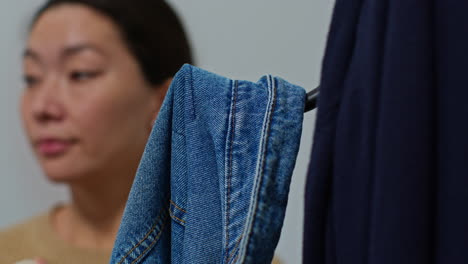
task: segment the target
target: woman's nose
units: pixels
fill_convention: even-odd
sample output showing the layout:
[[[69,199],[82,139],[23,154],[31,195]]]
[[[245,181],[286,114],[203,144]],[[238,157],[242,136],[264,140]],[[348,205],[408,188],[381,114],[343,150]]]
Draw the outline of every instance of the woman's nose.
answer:
[[[61,121],[64,116],[64,109],[63,102],[60,89],[60,85],[58,80],[49,80],[44,82],[38,87],[36,87],[35,95],[33,97],[32,107],[32,111],[34,118],[38,121],[42,123],[54,122]]]

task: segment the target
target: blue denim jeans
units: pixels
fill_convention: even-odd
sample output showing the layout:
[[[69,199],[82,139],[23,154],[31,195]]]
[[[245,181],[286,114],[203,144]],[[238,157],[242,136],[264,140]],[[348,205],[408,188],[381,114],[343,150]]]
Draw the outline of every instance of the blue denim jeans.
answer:
[[[280,78],[264,77],[257,83],[231,80],[186,64],[175,76],[154,126],[141,161],[126,207],[110,263],[175,263],[179,264],[240,263],[271,263],[283,223],[287,201],[290,181],[299,147],[302,126],[305,92],[303,88],[288,83]]]

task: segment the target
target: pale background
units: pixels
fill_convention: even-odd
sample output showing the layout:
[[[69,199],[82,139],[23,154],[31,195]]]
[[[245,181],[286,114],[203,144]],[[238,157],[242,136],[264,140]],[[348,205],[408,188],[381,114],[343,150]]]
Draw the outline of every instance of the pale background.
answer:
[[[264,74],[271,73],[310,90],[319,84],[320,68],[334,0],[244,0],[230,1],[208,0],[168,0],[175,6],[185,23],[193,45],[198,66],[228,77],[256,81]],[[18,221],[44,211],[59,202],[67,200],[66,190],[60,186],[52,186],[45,181],[25,141],[18,112],[18,99],[22,89],[21,76],[21,54],[27,34],[27,27],[31,15],[35,9],[44,0],[0,0],[0,186],[0,229]],[[287,264],[301,263],[301,249],[303,218],[303,201],[305,178],[311,147],[315,118],[315,111],[305,115],[303,134],[299,156],[293,178],[285,223],[277,251],[277,255]]]

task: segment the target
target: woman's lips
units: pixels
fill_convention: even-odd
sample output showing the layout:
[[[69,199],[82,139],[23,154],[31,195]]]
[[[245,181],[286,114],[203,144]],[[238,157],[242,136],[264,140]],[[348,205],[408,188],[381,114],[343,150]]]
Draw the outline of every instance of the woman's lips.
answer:
[[[37,142],[37,149],[40,154],[47,157],[54,157],[59,156],[65,154],[70,147],[77,141],[73,140],[67,140],[59,139],[50,138],[46,139],[42,139]]]

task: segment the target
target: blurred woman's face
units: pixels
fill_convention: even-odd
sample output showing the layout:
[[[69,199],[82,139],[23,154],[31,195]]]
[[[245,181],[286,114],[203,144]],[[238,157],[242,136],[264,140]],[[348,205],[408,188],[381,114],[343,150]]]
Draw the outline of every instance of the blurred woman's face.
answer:
[[[22,97],[21,108],[22,116],[28,137],[40,164],[49,178],[57,182],[68,182],[82,179],[90,175],[113,173],[135,167],[141,156],[154,119],[164,97],[165,89],[152,87],[146,81],[136,60],[129,51],[116,27],[109,18],[87,7],[74,4],[67,4],[55,7],[45,12],[34,25],[30,33],[24,57],[24,71],[26,86]]]

